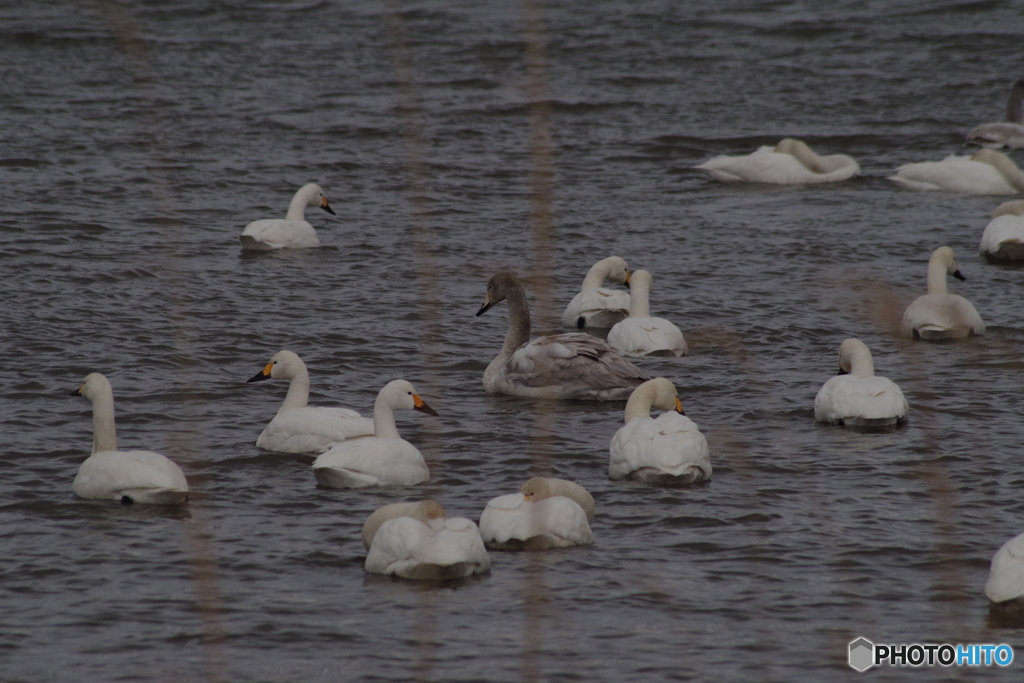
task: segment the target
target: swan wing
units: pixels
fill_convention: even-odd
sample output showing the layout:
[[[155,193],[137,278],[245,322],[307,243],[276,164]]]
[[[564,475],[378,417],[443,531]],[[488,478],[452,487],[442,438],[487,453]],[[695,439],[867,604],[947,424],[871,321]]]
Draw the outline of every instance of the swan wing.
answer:
[[[820,389],[815,399],[815,420],[834,424],[843,423],[856,423],[857,419],[875,422],[891,419],[893,423],[906,416],[909,406],[899,386],[885,377],[857,377],[849,375],[831,377]]]
[[[165,504],[183,502],[187,497],[188,486],[184,474],[178,465],[163,455],[150,451],[101,451],[90,456],[80,467],[73,484],[73,492],[82,498],[95,499],[120,500],[127,496],[136,502]]]
[[[1002,215],[991,220],[984,230],[979,247],[979,252],[1010,260],[1019,260],[1024,259],[1024,216],[1012,215]]]
[[[656,353],[667,355],[681,356],[686,354],[688,350],[681,330],[671,322],[662,318],[649,317],[647,318],[627,318],[614,326],[608,334],[608,344],[626,356],[641,356]]]
[[[420,451],[410,443],[400,438],[363,437],[355,440],[343,442],[319,455],[313,463],[314,474],[320,484],[333,488],[357,488],[369,486],[407,486],[421,483],[429,479],[429,471]]]
[[[900,166],[895,175],[887,178],[905,189],[919,191],[939,191],[968,194],[991,195],[1017,194],[1017,190],[1008,182],[998,169],[986,163],[972,160],[968,157],[960,157],[952,155],[940,161],[915,163]]]
[[[261,433],[256,442],[257,447],[272,451],[288,453],[307,453],[318,452],[330,445],[355,437],[374,435],[373,419],[361,417],[357,412],[344,408],[322,407],[304,407],[294,409],[276,416]]]
[[[1024,126],[1015,123],[1003,122],[982,124],[972,129],[967,136],[967,142],[994,149],[1004,148],[1015,149],[1024,148]]]
[[[301,220],[275,219],[266,219],[253,222],[247,225],[239,237],[244,247],[260,250],[269,250],[285,248],[310,248],[319,247],[320,243],[315,230],[307,221]]]
[[[775,147],[765,146],[750,155],[733,157],[727,156],[718,156],[694,168],[701,171],[722,182],[754,182],[776,184],[813,184],[843,181],[860,173],[859,165],[851,158],[845,155],[832,155],[819,158],[819,163],[829,170],[824,172],[810,168],[799,159],[791,154],[775,151]]]
[[[555,496],[537,501],[527,501],[521,492],[496,498],[489,502],[481,517],[480,524],[481,535],[486,543],[500,546],[512,541],[528,542],[532,539],[541,539],[540,543],[535,541],[530,545],[535,549],[589,544],[593,542],[593,536],[584,510],[578,503],[564,496]]]
[[[610,327],[628,315],[630,300],[629,292],[600,287],[582,289],[570,302],[563,313],[562,324],[567,327]],[[579,325],[581,316],[584,324]]]
[[[985,331],[985,325],[973,305],[962,296],[951,294],[943,295],[924,295],[919,297],[905,310],[901,326],[901,333],[905,336],[913,336],[915,332],[922,338],[963,337],[973,334],[982,335]]]
[[[429,525],[408,516],[385,521],[378,530],[368,552],[364,567],[367,572],[392,575],[413,579],[451,579],[487,571],[490,567],[490,561],[476,525],[468,519],[433,520]]]
[[[617,431],[611,442],[609,476],[613,479],[621,479],[643,470],[651,470],[673,476],[680,476],[689,471],[697,475],[696,481],[710,478],[712,473],[707,442],[694,423],[686,416],[673,412],[661,414],[658,418],[643,417],[632,420]]]

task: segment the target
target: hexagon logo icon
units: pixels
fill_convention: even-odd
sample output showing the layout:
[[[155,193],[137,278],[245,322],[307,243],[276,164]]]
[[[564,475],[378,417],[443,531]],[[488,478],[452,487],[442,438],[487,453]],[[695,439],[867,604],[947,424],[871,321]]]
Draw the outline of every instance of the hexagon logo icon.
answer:
[[[849,645],[849,665],[857,671],[862,672],[873,666],[873,656],[874,644],[866,639],[862,637],[852,641]]]

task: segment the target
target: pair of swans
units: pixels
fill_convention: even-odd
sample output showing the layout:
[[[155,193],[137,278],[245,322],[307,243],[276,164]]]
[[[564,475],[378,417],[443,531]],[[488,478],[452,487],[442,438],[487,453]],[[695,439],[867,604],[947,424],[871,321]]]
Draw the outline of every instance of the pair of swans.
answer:
[[[786,137],[774,146],[763,146],[750,155],[732,157],[721,155],[693,168],[719,181],[728,183],[743,182],[778,184],[820,184],[845,181],[859,174],[860,168],[856,161],[850,157],[842,154],[819,156],[803,141]]]
[[[992,219],[988,224],[983,232],[979,247],[980,253],[992,259],[1008,261],[1019,261],[1024,260],[1024,200],[1003,202],[992,214]]]
[[[981,336],[985,331],[985,325],[973,304],[962,296],[948,293],[946,276],[950,275],[959,280],[967,279],[960,273],[952,248],[945,246],[936,249],[930,256],[927,273],[927,294],[920,296],[908,306],[903,315],[900,331],[903,336],[925,339],[963,338],[972,334]]]
[[[330,206],[321,188],[314,182],[300,188],[294,195],[285,218],[257,220],[248,224],[239,237],[243,249],[249,251],[269,251],[285,248],[315,248],[321,245],[314,227],[304,219],[304,211],[307,206],[319,207],[332,215],[336,215]]]
[[[839,375],[831,378],[821,387],[814,400],[814,414],[817,421],[833,424],[863,427],[879,427],[897,425],[905,420],[909,406],[899,386],[887,378],[874,375],[873,361],[868,347],[858,339],[846,339],[839,348]]]

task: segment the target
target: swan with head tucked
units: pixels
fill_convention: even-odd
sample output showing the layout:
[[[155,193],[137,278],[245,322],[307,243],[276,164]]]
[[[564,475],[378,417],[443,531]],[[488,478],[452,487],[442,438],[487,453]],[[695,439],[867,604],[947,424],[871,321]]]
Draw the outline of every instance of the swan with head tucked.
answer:
[[[374,404],[373,417],[374,435],[345,441],[318,455],[312,466],[316,480],[322,486],[330,488],[357,488],[373,486],[405,486],[418,484],[429,480],[429,472],[423,456],[417,448],[400,437],[394,418],[394,409],[410,409],[437,416],[436,412],[422,400],[411,383],[404,380],[393,380],[381,389]]]
[[[1009,157],[996,151],[982,148],[970,156],[951,155],[940,161],[908,164],[898,167],[896,175],[887,178],[904,189],[916,191],[935,191],[966,194],[987,195],[1009,195],[1024,192],[1024,174]]]
[[[1020,534],[1006,542],[995,554],[991,561],[990,574],[985,586],[984,591],[989,600],[996,605],[1010,606],[1012,602],[1015,607],[1024,608],[1024,561],[1024,534]]]
[[[509,325],[502,350],[484,371],[483,383],[487,392],[539,398],[602,400],[624,400],[634,388],[648,378],[647,373],[628,362],[602,340],[584,333],[571,333],[543,336],[530,342],[531,320],[525,292],[519,280],[512,273],[498,273],[489,280],[484,303],[476,315],[481,315],[499,302],[507,299],[509,310]]]
[[[306,206],[317,206],[331,214],[335,215],[321,189],[316,183],[310,183],[299,189],[294,196],[284,219],[265,219],[252,222],[246,226],[239,238],[243,249],[253,251],[268,251],[285,248],[312,248],[319,247],[320,243],[315,230],[303,217]]]
[[[1024,148],[1024,115],[1022,115],[1022,99],[1024,99],[1024,78],[1016,80],[1010,90],[1007,102],[1004,122],[982,124],[972,129],[967,135],[966,142],[993,149],[1005,147],[1011,149]]]
[[[721,155],[693,168],[700,171],[721,182],[749,182],[779,184],[818,184],[844,181],[859,174],[860,168],[856,161],[849,156],[840,154],[824,156],[817,155],[802,141],[786,137],[774,146],[763,146],[750,155],[733,157]]]
[[[707,442],[695,423],[683,414],[683,409],[674,386],[668,379],[660,377],[648,381],[636,388],[625,407],[625,425],[618,430],[611,440],[609,475],[610,479],[630,479],[657,485],[684,485],[710,479],[712,473]],[[651,408],[668,411],[655,418],[650,417]]]
[[[839,348],[839,374],[829,379],[821,388],[815,398],[814,405],[815,420],[831,424],[868,427],[879,427],[899,424],[905,420],[908,409],[908,404],[899,386],[885,377],[875,376],[872,356],[867,346],[858,339],[846,339]]]
[[[391,504],[378,509],[364,523],[362,534],[363,545],[368,551],[363,568],[369,573],[397,576],[405,579],[438,581],[457,579],[486,572],[490,569],[490,560],[477,526],[467,518],[446,518],[443,507],[432,499],[417,502]]]
[[[979,247],[980,253],[992,259],[1010,261],[1019,261],[1024,260],[1024,199],[1002,203],[992,214],[992,219],[984,230]]]
[[[480,518],[480,532],[488,548],[499,550],[540,550],[592,544],[593,536],[589,523],[594,520],[595,506],[593,498],[582,486],[563,479],[540,477],[533,477],[522,485],[517,493],[500,496],[489,501]]]
[[[985,325],[972,303],[961,296],[948,293],[946,281],[947,273],[960,280],[966,279],[959,271],[952,248],[944,246],[935,250],[929,259],[927,275],[927,294],[919,297],[905,310],[901,325],[901,335],[924,339],[962,338],[972,334],[981,335],[985,333]]]
[[[665,319],[649,316],[649,296],[652,280],[650,273],[645,270],[638,270],[633,273],[631,280],[631,296],[629,316],[615,325],[608,333],[607,340],[610,346],[627,356],[682,356],[687,354],[688,348],[682,333],[677,326]]]
[[[562,323],[565,327],[584,328],[609,328],[626,317],[629,311],[630,293],[603,287],[603,282],[607,279],[629,286],[630,280],[630,273],[627,263],[619,257],[613,256],[599,261],[590,268],[582,284],[581,289],[568,304],[563,314]]]
[[[179,504],[188,500],[188,487],[184,474],[178,465],[163,455],[152,451],[118,451],[117,446],[113,395],[111,386],[105,375],[92,372],[72,395],[80,395],[90,400],[93,406],[93,448],[91,456],[82,463],[73,484],[73,492],[81,498],[113,500],[124,503]]]
[[[346,439],[374,434],[372,419],[361,417],[358,412],[344,408],[322,407],[311,407],[307,405],[310,385],[309,375],[306,366],[296,353],[283,349],[273,356],[264,369],[246,382],[255,382],[270,379],[289,379],[289,388],[285,400],[274,417],[256,440],[256,446],[267,450],[286,453],[301,453],[318,452]]]

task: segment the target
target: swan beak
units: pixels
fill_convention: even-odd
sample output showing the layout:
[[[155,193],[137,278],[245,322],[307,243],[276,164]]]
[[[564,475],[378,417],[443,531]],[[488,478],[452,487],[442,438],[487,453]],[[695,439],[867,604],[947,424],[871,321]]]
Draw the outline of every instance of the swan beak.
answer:
[[[477,317],[481,316],[484,313],[491,308],[494,304],[489,300],[489,296],[486,296],[483,304],[476,314]]]
[[[82,391],[84,387],[84,381],[83,383],[79,385],[78,389],[75,390],[68,395],[70,396],[80,396]]]
[[[850,372],[846,370],[841,367],[840,367],[837,373],[837,375],[846,375]]]
[[[336,213],[332,210],[327,201],[326,197],[323,197],[321,204],[321,208],[332,215],[336,215]]]
[[[418,394],[413,394],[414,406],[414,410],[434,416],[438,416],[438,413],[423,401]]]
[[[959,280],[964,281],[966,280],[965,275],[964,277],[958,268],[953,274],[953,277]]]
[[[631,273],[627,272],[626,277],[624,283],[627,287],[628,288],[630,288]]]
[[[681,401],[677,396],[675,402],[675,410],[677,413],[685,415]]]
[[[247,383],[262,381],[270,378],[272,369],[274,365],[273,363],[268,363],[261,371],[247,381]]]

